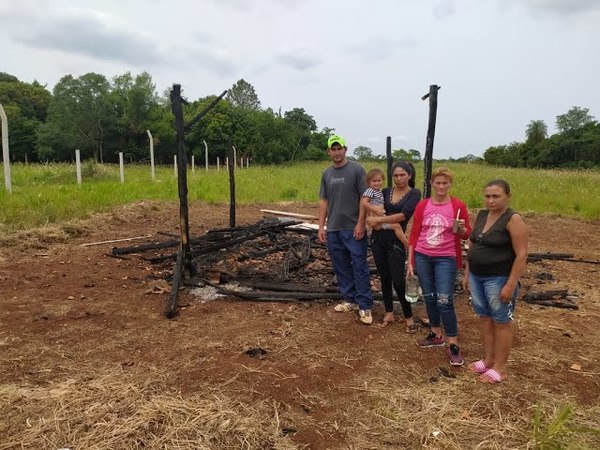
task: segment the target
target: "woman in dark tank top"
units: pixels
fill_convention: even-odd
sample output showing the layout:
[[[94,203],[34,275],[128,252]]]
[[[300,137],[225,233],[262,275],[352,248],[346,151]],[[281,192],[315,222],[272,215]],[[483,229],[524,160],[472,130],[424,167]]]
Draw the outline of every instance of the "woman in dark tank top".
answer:
[[[510,199],[510,186],[505,180],[492,180],[486,186],[484,192],[486,209],[479,212],[470,238],[471,244],[467,257],[467,264],[463,281],[463,287],[471,292],[472,306],[479,318],[484,350],[484,358],[469,365],[470,370],[480,375],[480,381],[496,384],[506,379],[506,366],[512,345],[513,334],[512,325],[515,303],[519,289],[519,280],[526,264],[528,249],[528,232],[521,216],[508,207]]]
[[[506,227],[513,215],[517,213],[508,207],[505,212],[493,222],[493,224],[484,232],[485,226],[488,221],[490,215],[488,210],[482,210],[478,215],[475,223],[474,230],[470,238],[471,245],[468,257],[471,273],[480,276],[509,276],[516,255],[513,249],[511,237]]]

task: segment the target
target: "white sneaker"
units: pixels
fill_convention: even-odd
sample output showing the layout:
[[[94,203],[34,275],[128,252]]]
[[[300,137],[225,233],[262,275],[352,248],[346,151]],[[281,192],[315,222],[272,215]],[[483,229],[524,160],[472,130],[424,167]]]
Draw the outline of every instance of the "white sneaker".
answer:
[[[365,324],[370,325],[374,322],[372,317],[371,310],[360,310],[359,313],[360,318],[361,322]]]
[[[348,312],[360,310],[357,304],[345,301],[343,302],[338,304],[334,306],[334,310],[338,312]]]

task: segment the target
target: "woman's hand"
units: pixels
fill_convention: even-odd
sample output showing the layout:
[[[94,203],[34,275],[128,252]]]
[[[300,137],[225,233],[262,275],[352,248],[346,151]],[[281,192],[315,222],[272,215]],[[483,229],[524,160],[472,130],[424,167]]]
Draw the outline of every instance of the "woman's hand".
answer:
[[[375,226],[381,223],[381,221],[379,217],[373,216],[368,216],[366,219],[367,225],[371,227],[375,228]]]
[[[413,264],[409,261],[407,265],[407,275],[410,276],[414,276],[414,271]]]
[[[508,284],[505,284],[502,288],[500,292],[500,299],[503,303],[507,304],[511,302],[513,298],[515,287]]]
[[[466,293],[470,292],[469,291],[469,268],[468,261],[465,265],[462,278],[462,283],[463,291]]]

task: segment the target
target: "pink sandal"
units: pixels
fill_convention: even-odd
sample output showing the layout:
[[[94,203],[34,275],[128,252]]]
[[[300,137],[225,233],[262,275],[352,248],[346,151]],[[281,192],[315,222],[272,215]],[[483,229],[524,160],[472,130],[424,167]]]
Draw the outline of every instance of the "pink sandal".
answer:
[[[483,360],[479,360],[477,361],[472,363],[468,366],[471,371],[477,374],[482,374],[488,371],[490,369],[489,368],[485,366],[485,364]]]
[[[489,369],[479,377],[479,381],[486,383],[493,384],[497,384],[501,382],[506,378],[502,376],[494,369]]]

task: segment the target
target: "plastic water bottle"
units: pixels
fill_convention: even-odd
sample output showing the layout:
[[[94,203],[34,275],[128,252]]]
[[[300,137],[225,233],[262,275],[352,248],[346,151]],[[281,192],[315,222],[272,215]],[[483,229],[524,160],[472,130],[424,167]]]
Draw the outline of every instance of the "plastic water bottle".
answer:
[[[405,291],[405,298],[408,302],[413,303],[417,302],[419,298],[419,284],[418,277],[414,275],[412,276],[408,275],[406,276]]]

